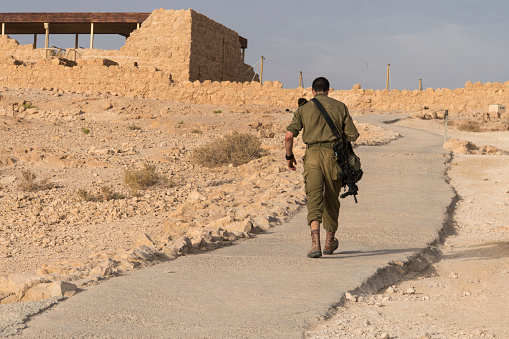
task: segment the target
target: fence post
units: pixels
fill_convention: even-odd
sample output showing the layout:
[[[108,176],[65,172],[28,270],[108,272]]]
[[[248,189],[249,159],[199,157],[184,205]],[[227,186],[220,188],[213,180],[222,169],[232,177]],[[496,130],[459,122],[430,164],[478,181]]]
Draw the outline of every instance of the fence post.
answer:
[[[261,64],[260,79],[260,83],[263,84],[263,66],[264,56],[261,56]]]
[[[387,76],[386,89],[389,90],[389,86],[390,72],[390,64],[387,64]]]
[[[448,118],[448,110],[445,110],[444,115],[444,145],[447,141],[447,134]]]

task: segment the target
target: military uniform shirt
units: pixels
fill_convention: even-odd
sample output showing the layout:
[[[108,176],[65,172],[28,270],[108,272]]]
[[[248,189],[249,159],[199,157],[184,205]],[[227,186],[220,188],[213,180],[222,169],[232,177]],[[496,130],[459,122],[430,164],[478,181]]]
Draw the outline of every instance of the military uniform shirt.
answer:
[[[317,106],[311,100],[299,108],[295,112],[291,123],[287,126],[286,130],[292,132],[294,137],[297,137],[300,131],[303,130],[302,137],[304,143],[309,144],[334,141],[336,139],[330,128],[326,122]],[[351,141],[355,141],[359,135],[357,130],[350,115],[347,107],[344,103],[329,97],[323,93],[317,93],[315,97],[324,107],[330,116],[339,132],[345,135]]]

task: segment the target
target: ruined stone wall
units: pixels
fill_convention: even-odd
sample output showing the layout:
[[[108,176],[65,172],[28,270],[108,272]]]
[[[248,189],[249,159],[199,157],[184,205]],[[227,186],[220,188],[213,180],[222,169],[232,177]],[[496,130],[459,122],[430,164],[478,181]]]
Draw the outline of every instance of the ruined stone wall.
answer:
[[[288,108],[295,107],[298,97],[311,97],[311,89],[283,89],[280,82],[266,82],[262,85],[257,82],[238,82],[186,81],[174,82],[174,70],[148,64],[135,67],[133,63],[125,60],[135,60],[136,56],[128,56],[124,55],[124,59],[114,58],[120,51],[109,51],[91,50],[88,58],[80,59],[74,67],[70,67],[59,59],[45,60],[39,51],[31,49],[31,45],[22,46],[3,35],[0,39],[0,86],[47,88],[57,88],[68,91],[91,92],[108,92],[131,97],[141,97],[190,103],[241,106],[247,104],[271,105]],[[331,91],[330,96],[344,102],[351,108],[388,111],[400,110],[404,111],[437,110],[448,109],[451,114],[461,114],[478,111],[486,112],[491,104],[509,105],[509,81],[505,83],[466,83],[464,88],[452,89],[427,89],[423,91],[395,90],[362,90],[358,84],[350,90]],[[106,56],[118,62],[116,66],[103,58]],[[128,47],[137,50],[132,44]]]
[[[4,63],[8,60],[16,60],[20,61],[21,60],[30,62],[34,62],[43,58],[44,58],[44,49],[34,49],[32,44],[25,45],[21,45],[15,40],[10,38],[6,35],[0,35],[0,59],[5,60]]]
[[[201,14],[191,10],[192,25],[191,32],[191,48],[190,81],[200,80],[201,81],[207,80],[220,81],[238,81],[242,82],[252,80],[254,74],[252,70],[249,72],[250,66],[245,64],[241,58],[241,48],[239,40],[239,35],[234,31],[216,22]]]
[[[174,81],[178,82],[189,80],[189,67],[191,55],[191,10],[170,10],[158,9],[153,12],[142,25],[139,29],[135,30],[127,40],[125,46],[120,49],[121,55],[124,55],[137,62],[141,66],[152,66],[171,74]]]

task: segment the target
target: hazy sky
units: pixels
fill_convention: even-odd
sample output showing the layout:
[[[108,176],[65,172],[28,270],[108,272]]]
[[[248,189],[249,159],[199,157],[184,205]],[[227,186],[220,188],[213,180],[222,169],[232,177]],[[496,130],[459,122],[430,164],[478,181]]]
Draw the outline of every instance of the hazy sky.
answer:
[[[193,9],[234,30],[247,39],[246,63],[252,65],[258,72],[261,55],[265,56],[263,80],[280,80],[286,88],[296,88],[299,83],[299,71],[303,72],[304,87],[309,87],[316,76],[328,77],[334,89],[348,89],[358,82],[364,88],[383,89],[386,85],[387,64],[391,63],[391,88],[412,90],[418,88],[419,78],[423,79],[423,88],[462,88],[466,81],[503,82],[509,80],[509,0],[429,0],[423,1],[401,0],[346,0],[296,1],[184,0],[167,1],[151,0],[89,0],[85,1],[67,0],[26,0],[10,1],[2,0],[1,12],[151,12],[156,8],[175,9]],[[95,48],[119,48],[123,43],[123,37],[95,36]],[[74,46],[74,36],[53,36],[50,43],[63,48]],[[24,43],[31,43],[34,38],[26,36],[12,36]],[[80,38],[80,45],[88,47],[89,41],[86,35]]]

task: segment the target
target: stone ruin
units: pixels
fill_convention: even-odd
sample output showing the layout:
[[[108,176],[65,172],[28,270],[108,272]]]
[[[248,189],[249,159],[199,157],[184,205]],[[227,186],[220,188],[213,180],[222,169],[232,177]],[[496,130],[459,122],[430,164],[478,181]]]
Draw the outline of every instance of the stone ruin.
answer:
[[[61,58],[46,59],[44,49],[33,49],[33,45],[22,45],[7,36],[0,36],[0,86],[39,88],[51,88],[63,91],[86,93],[102,93],[137,98],[146,98],[197,104],[228,105],[235,107],[254,104],[289,108],[295,108],[299,97],[312,98],[311,88],[284,89],[279,81],[259,83],[259,79],[250,66],[244,63],[238,33],[193,10],[169,10],[159,9],[154,11],[140,27],[134,31],[120,50],[78,49],[72,60]],[[350,90],[331,91],[330,96],[346,103],[349,108],[363,110],[367,112],[388,111],[405,111],[418,112],[423,118],[443,116],[444,110],[448,110],[450,116],[485,117],[491,119],[508,119],[508,113],[502,111],[488,114],[488,107],[495,104],[504,107],[509,101],[509,81],[504,83],[473,83],[468,81],[464,88],[452,89],[445,88],[418,90],[382,90],[362,89],[358,83]]]

